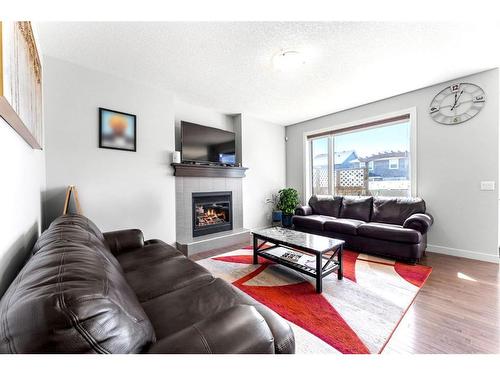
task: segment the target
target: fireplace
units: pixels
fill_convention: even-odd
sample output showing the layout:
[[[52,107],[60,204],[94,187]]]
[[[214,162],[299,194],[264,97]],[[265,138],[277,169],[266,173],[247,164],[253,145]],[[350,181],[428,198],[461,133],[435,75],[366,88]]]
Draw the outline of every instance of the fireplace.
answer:
[[[192,201],[193,233],[193,237],[219,232],[225,231],[233,229],[232,197],[232,192],[212,192],[192,193]]]

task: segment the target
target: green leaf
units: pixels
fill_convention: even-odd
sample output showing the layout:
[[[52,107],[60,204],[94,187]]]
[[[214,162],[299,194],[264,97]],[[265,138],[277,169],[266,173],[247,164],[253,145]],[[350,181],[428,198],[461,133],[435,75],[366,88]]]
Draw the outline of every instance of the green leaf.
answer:
[[[294,214],[295,209],[299,204],[299,198],[297,190],[293,188],[286,188],[279,191],[278,209],[282,211],[286,215],[290,215]]]

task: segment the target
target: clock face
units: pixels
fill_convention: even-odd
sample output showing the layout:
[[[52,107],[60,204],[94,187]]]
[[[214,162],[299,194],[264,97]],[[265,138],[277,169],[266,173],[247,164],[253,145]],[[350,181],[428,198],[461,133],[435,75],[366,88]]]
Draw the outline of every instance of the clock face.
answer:
[[[480,87],[474,84],[466,83],[456,83],[444,89],[434,97],[431,103],[429,111],[430,115],[436,122],[447,125],[453,125],[462,123],[472,118],[479,113],[485,103],[485,93]]]

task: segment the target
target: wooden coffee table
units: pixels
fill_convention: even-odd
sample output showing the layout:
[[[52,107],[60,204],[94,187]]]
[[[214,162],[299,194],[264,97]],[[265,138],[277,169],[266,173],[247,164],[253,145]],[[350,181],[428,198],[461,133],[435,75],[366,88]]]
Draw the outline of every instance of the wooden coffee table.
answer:
[[[342,265],[342,258],[345,241],[279,227],[275,227],[253,231],[253,264],[258,264],[258,256],[262,257],[289,268],[312,277],[316,279],[316,289],[317,293],[322,293],[322,279],[326,276],[337,270],[338,279],[342,280],[343,276]],[[276,251],[272,250],[277,248],[314,255],[315,259],[314,265],[308,264],[301,264],[295,261],[280,256],[276,256]],[[272,245],[265,248],[266,244]],[[326,253],[332,252],[331,256]]]

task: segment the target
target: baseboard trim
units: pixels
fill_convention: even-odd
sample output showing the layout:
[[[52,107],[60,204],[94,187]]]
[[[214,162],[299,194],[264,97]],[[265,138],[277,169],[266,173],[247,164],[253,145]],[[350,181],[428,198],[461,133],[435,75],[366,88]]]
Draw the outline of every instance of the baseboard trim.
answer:
[[[489,262],[494,263],[500,263],[500,259],[498,255],[486,254],[488,253],[475,252],[467,250],[453,248],[428,244],[426,251],[436,253],[465,258]]]

